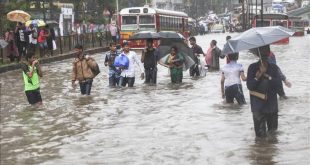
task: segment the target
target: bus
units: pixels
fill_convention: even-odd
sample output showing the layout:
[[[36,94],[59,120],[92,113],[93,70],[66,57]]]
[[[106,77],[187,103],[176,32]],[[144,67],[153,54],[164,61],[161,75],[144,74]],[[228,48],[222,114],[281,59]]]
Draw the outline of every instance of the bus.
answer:
[[[290,25],[289,18],[286,14],[280,13],[268,13],[264,14],[263,15],[263,19],[262,21],[261,15],[257,15],[253,18],[252,23],[252,27],[260,27],[277,26],[282,26],[286,28],[289,28],[289,23]],[[283,39],[274,43],[275,44],[288,44],[289,42],[289,38],[284,38],[286,39]]]
[[[120,32],[120,44],[128,40],[130,36],[137,32],[142,31],[151,31],[155,32],[166,31],[173,31],[178,32],[188,39],[189,34],[188,29],[188,17],[187,13],[174,11],[159,9],[152,8],[145,6],[147,7],[137,7],[125,8],[121,10],[118,19],[119,26]],[[143,48],[147,45],[144,40],[134,40],[129,42],[130,48],[139,49]],[[154,42],[154,46],[158,46],[158,42]]]
[[[289,18],[289,28],[293,30],[295,32],[293,36],[304,36],[305,31],[305,27],[309,26],[308,25],[308,21],[304,20],[301,17],[291,16]]]

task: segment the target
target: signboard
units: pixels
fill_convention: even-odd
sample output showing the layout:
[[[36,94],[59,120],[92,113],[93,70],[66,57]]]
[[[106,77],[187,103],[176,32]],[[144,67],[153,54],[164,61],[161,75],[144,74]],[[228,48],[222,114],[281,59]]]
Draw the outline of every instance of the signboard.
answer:
[[[61,8],[61,13],[65,15],[72,15],[73,13],[72,8]]]

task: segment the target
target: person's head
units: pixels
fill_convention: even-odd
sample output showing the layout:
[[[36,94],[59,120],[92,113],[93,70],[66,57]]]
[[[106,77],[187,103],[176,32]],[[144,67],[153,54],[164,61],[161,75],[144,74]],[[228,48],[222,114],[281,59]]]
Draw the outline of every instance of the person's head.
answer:
[[[147,39],[146,44],[148,48],[152,48],[153,46],[153,39]]]
[[[124,53],[125,52],[129,52],[130,51],[130,47],[128,42],[124,42],[122,46],[123,48]]]
[[[176,46],[172,46],[171,49],[171,54],[175,55],[176,53],[177,55],[178,50]]]
[[[232,37],[228,35],[227,37],[226,35],[226,41],[230,40],[231,38]]]
[[[233,61],[237,61],[239,56],[239,53],[232,53],[227,55],[229,59],[229,60]]]
[[[265,60],[267,60],[270,53],[270,45],[264,45],[266,46],[262,46],[258,48],[250,49],[250,52],[259,57],[264,61]]]
[[[211,47],[216,46],[217,42],[216,40],[212,40],[210,44]]]
[[[117,51],[116,50],[116,43],[115,42],[111,42],[109,46],[110,46],[110,50],[113,52]]]
[[[191,45],[195,45],[196,43],[196,38],[195,37],[191,37],[189,38],[190,44]]]
[[[77,44],[74,49],[77,53],[77,57],[80,58],[84,57],[83,56],[83,46],[79,44]]]
[[[31,51],[30,51],[26,54],[25,59],[29,62],[27,63],[32,64],[32,62],[36,60],[35,55],[35,53]]]
[[[6,32],[10,32],[10,29],[9,28],[5,29],[8,31]]]
[[[18,22],[18,27],[22,27],[23,25],[23,23],[22,22]]]
[[[49,29],[49,25],[47,23],[45,26],[46,29]]]

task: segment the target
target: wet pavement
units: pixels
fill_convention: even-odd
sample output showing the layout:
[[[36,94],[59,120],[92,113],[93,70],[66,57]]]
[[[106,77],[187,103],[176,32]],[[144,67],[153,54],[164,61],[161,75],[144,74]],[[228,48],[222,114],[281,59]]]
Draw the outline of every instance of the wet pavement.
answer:
[[[95,56],[101,68],[101,73],[94,80],[91,97],[84,97],[79,94],[79,89],[71,89],[71,60],[67,60],[43,65],[44,75],[41,81],[41,93],[45,104],[39,111],[28,105],[23,89],[23,83],[21,71],[13,71],[1,74],[1,153],[1,165],[23,164],[41,164],[45,165],[64,164],[100,164],[117,165],[140,164],[202,164],[218,165],[223,164],[252,164],[256,165],[291,164],[305,165],[310,164],[310,89],[309,85],[310,65],[310,35],[303,37],[290,37],[290,44],[271,46],[276,55],[278,64],[293,85],[291,89],[284,87],[289,99],[279,101],[279,130],[277,135],[263,140],[255,140],[252,118],[249,105],[249,95],[244,82],[243,89],[248,104],[241,107],[237,105],[230,106],[223,103],[220,90],[220,72],[208,72],[206,77],[194,80],[190,79],[188,72],[184,72],[184,83],[180,85],[172,85],[166,68],[160,66],[158,76],[158,86],[145,86],[142,80],[136,78],[135,88],[108,88],[107,69],[103,64],[104,58],[103,54]],[[206,51],[211,40],[216,39],[221,49],[225,41],[226,35],[237,35],[236,34],[210,34],[203,36],[197,36],[197,42]],[[243,64],[246,71],[249,65],[257,60],[254,55],[242,51],[238,61]],[[221,60],[222,67],[226,61]]]

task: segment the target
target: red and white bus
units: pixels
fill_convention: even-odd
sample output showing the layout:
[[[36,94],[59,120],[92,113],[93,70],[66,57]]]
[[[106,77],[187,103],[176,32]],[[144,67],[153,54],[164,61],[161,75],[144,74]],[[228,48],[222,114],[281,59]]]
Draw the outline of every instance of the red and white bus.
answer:
[[[289,18],[286,14],[278,13],[272,13],[268,14],[263,14],[263,22],[261,16],[262,15],[256,15],[253,20],[252,23],[252,27],[260,27],[277,26],[282,26],[286,28],[289,28],[290,25]],[[289,43],[289,38],[285,38],[273,44],[285,44]]]
[[[289,28],[293,30],[294,31],[295,31],[294,35],[292,36],[304,36],[305,31],[305,27],[309,26],[309,22],[306,20],[304,20],[300,17],[290,16],[289,19]]]
[[[121,44],[124,40],[128,40],[130,36],[137,32],[142,31],[151,31],[155,32],[166,31],[174,31],[183,34],[186,39],[189,35],[188,28],[188,16],[186,13],[160,9],[158,9],[147,7],[133,7],[129,8],[125,8],[121,10],[119,15],[118,20],[120,31],[120,42]],[[129,42],[132,49],[133,48],[145,48],[145,40],[134,40]],[[155,47],[156,45],[158,43],[155,43]]]

